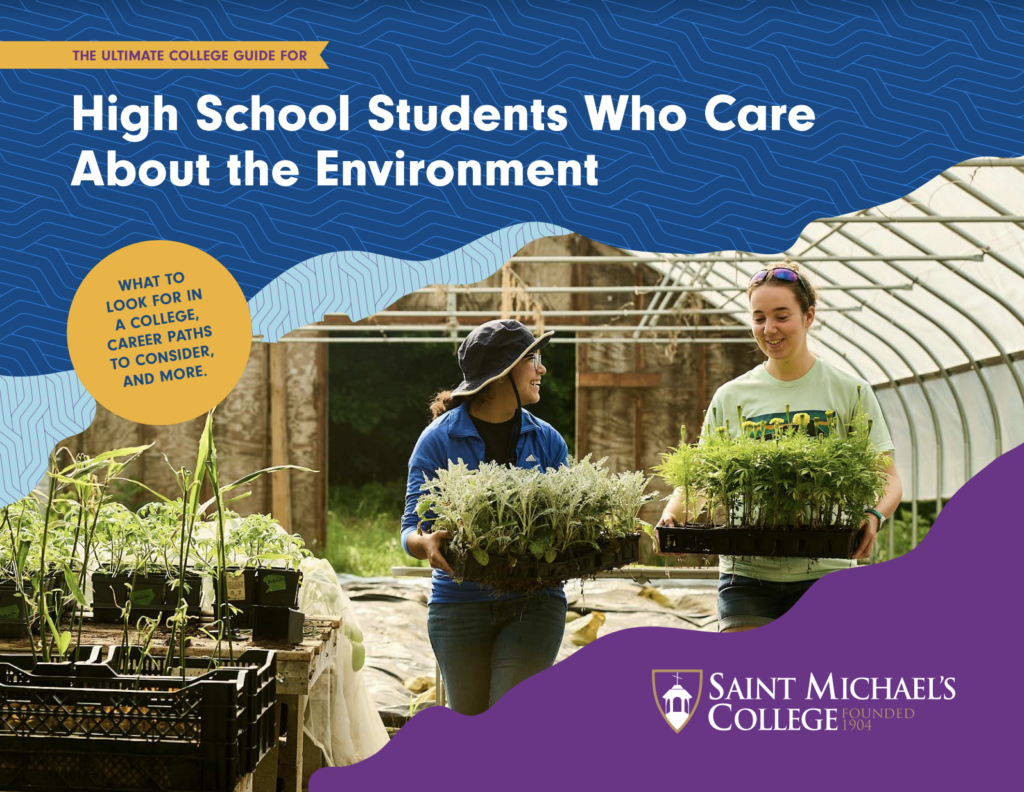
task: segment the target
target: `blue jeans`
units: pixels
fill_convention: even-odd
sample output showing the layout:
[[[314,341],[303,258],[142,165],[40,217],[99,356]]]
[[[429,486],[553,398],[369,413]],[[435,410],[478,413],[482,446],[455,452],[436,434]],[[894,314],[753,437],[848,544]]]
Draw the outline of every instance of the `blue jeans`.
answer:
[[[501,601],[460,603],[431,603],[428,607],[428,633],[442,676],[451,708],[462,714],[473,715],[484,712],[515,685],[536,673],[550,667],[555,661],[564,633],[567,604],[561,597],[534,596]]]
[[[781,617],[801,598],[817,579],[789,582],[779,582],[760,580],[730,573],[722,573],[719,578],[718,599],[719,631],[732,628],[763,626]]]

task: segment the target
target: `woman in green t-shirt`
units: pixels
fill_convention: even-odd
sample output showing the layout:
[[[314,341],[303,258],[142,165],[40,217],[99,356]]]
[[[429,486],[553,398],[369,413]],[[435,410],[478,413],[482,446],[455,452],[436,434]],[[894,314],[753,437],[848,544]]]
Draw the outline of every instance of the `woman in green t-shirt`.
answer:
[[[795,264],[761,270],[752,277],[747,291],[754,337],[768,361],[717,389],[707,415],[736,415],[738,407],[747,419],[756,423],[800,413],[823,419],[828,410],[842,415],[852,415],[859,405],[873,421],[872,433],[878,450],[888,453],[894,448],[879,405],[868,383],[834,367],[813,355],[807,345],[808,330],[814,322],[817,300],[816,290]],[[856,559],[869,558],[878,531],[896,510],[902,497],[902,486],[894,464],[886,468],[887,484],[882,500],[865,514],[861,542],[852,559],[721,558],[718,603],[720,632],[739,632],[767,624],[785,613],[818,578],[834,570],[856,566]],[[680,498],[671,498],[658,524],[669,526],[683,523],[696,516],[701,504],[688,516]],[[839,431],[846,432],[841,421]]]

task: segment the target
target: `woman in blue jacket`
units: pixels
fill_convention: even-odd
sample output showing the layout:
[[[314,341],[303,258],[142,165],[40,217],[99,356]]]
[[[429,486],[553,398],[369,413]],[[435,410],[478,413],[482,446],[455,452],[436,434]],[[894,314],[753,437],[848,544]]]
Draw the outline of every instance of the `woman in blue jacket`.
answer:
[[[539,401],[541,380],[546,370],[541,361],[541,351],[554,333],[550,332],[535,338],[522,323],[512,320],[494,320],[477,327],[459,348],[459,364],[465,380],[452,391],[439,393],[431,406],[434,419],[421,435],[410,458],[406,502],[401,534],[403,546],[411,556],[428,560],[433,569],[431,594],[428,605],[428,634],[439,665],[452,709],[468,716],[484,712],[517,683],[554,664],[565,628],[566,600],[560,587],[531,596],[511,595],[498,597],[489,587],[468,581],[456,582],[441,550],[450,533],[419,531],[416,507],[423,483],[451,461],[461,460],[473,470],[485,461],[543,470],[565,464],[569,453],[564,439],[548,424],[521,408]]]

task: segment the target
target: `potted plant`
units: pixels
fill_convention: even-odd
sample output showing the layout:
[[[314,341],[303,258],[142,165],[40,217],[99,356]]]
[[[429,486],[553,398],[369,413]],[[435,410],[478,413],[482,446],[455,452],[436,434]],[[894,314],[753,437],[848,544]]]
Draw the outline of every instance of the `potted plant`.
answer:
[[[30,497],[4,508],[0,517],[0,637],[24,637],[29,635],[29,628],[34,614],[32,606],[34,599],[33,578],[30,573],[29,556],[38,533],[39,513],[33,498]]]
[[[146,617],[169,616],[179,607],[178,586],[183,586],[183,600],[189,615],[199,615],[201,605],[202,579],[199,573],[189,570],[182,574],[179,566],[180,538],[183,504],[179,500],[149,503],[136,513],[117,503],[108,504],[98,524],[97,553],[104,561],[104,567],[93,574],[93,608],[95,619],[103,621],[118,621],[125,606],[130,603],[133,613]]]
[[[700,443],[686,444],[684,431],[682,443],[666,455],[657,471],[676,491],[690,520],[685,526],[655,529],[660,553],[682,553],[825,558],[849,558],[857,548],[859,529],[865,510],[875,505],[884,491],[889,457],[877,451],[871,438],[871,421],[861,410],[851,417],[844,432],[839,432],[838,416],[830,410],[819,427],[806,412],[756,423],[744,419],[741,409],[737,416],[743,431],[734,437],[728,422],[718,426],[718,415],[707,422]]]
[[[445,530],[453,534],[445,554],[458,578],[486,582],[498,590],[528,591],[637,561],[640,530],[650,528],[638,518],[640,508],[657,494],[644,494],[650,480],[637,471],[612,475],[601,462],[594,463],[588,458],[545,472],[486,463],[471,471],[464,463],[452,463],[423,485],[417,511],[424,522],[431,522],[431,530]]]
[[[253,627],[253,610],[255,606],[265,606],[294,608],[297,604],[301,573],[299,569],[302,559],[310,555],[301,536],[287,533],[271,515],[255,514],[242,518],[232,513],[228,519],[229,531],[226,541],[227,565],[226,586],[227,601],[232,609],[232,625],[244,629]],[[208,539],[203,547],[209,559],[212,548],[212,541]]]

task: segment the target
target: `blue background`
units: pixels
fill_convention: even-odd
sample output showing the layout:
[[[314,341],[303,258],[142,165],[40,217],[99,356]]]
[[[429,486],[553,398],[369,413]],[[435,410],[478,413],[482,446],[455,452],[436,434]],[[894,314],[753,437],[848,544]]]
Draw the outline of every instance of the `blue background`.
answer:
[[[232,270],[250,299],[281,272],[314,256],[337,251],[363,251],[403,259],[433,259],[509,225],[546,221],[612,245],[644,250],[694,252],[731,248],[770,253],[787,247],[808,221],[886,202],[907,193],[950,164],[978,155],[1016,155],[1022,148],[1024,10],[980,3],[511,3],[278,3],[272,5],[176,3],[170,6],[97,2],[5,5],[0,12],[3,39],[76,40],[326,40],[327,71],[1,71],[0,83],[0,375],[19,377],[67,370],[66,315],[77,285],[96,262],[123,245],[157,237],[182,241],[208,251]],[[599,187],[316,187],[316,150],[339,149],[339,159],[388,160],[401,148],[409,159],[579,159],[593,153],[599,160]],[[567,130],[553,132],[375,133],[368,126],[367,100],[377,93],[442,107],[469,93],[472,104],[561,103],[569,109]],[[260,94],[264,103],[336,106],[339,93],[351,96],[350,132],[202,132],[195,124],[194,101],[205,92],[219,95],[227,106]],[[215,180],[208,188],[69,186],[81,149],[114,150],[134,163],[209,155]],[[152,132],[143,143],[127,143],[118,132],[72,131],[72,97],[116,93],[120,104],[150,104],[159,92],[180,111],[179,131]],[[583,95],[637,93],[657,108],[672,102],[684,107],[690,119],[681,132],[594,132],[587,123]],[[811,132],[713,132],[703,120],[704,104],[717,93],[732,94],[739,104],[808,104],[818,115]],[[268,160],[291,159],[301,168],[295,187],[228,187],[224,161],[247,148]]]

